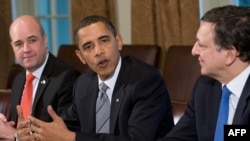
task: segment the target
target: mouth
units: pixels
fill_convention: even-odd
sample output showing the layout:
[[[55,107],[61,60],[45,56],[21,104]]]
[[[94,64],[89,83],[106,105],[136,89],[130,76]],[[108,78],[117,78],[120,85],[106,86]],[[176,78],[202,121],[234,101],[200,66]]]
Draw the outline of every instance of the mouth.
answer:
[[[199,62],[199,63],[201,67],[203,63],[200,59]]]
[[[105,59],[104,60],[100,60],[97,65],[99,67],[103,68],[107,66],[109,61]]]
[[[25,56],[24,59],[29,59],[33,57],[34,56]]]

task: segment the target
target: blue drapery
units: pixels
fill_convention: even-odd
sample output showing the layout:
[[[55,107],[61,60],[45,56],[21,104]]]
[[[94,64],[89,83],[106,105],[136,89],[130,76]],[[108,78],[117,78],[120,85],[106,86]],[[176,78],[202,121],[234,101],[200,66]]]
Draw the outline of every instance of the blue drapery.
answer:
[[[235,4],[235,5],[242,6],[250,6],[250,1],[248,0],[234,0]]]

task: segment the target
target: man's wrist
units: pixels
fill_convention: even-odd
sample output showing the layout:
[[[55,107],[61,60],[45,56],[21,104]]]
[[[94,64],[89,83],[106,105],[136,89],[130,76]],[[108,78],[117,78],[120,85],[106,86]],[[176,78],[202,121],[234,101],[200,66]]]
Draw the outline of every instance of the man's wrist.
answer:
[[[72,140],[72,141],[76,141],[76,133],[75,132],[71,132],[71,130],[69,135]]]
[[[17,138],[17,129],[14,133],[14,140],[18,139]]]

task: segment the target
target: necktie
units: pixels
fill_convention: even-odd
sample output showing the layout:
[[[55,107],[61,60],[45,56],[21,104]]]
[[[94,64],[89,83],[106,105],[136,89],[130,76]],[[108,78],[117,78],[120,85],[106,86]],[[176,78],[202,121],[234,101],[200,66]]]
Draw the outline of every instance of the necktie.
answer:
[[[223,86],[222,95],[220,106],[219,113],[218,115],[216,128],[214,141],[224,141],[224,125],[227,124],[228,119],[229,107],[229,97],[231,93],[229,89],[228,89],[225,84],[225,86]]]
[[[100,85],[100,90],[96,105],[96,133],[109,133],[109,125],[110,109],[110,103],[108,97],[106,93],[106,91],[108,87],[105,83],[102,82]]]
[[[33,86],[32,82],[35,77],[32,73],[29,73],[26,77],[25,87],[24,89],[22,98],[21,103],[21,107],[23,111],[23,115],[26,120],[30,114],[31,109],[32,105],[32,100]]]

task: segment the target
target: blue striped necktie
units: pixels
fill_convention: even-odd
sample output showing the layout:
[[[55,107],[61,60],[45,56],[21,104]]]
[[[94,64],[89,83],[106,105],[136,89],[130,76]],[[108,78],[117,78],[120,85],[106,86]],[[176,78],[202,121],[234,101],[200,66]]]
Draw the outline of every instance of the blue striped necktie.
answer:
[[[218,116],[217,121],[216,129],[214,139],[214,141],[224,141],[224,125],[227,124],[228,119],[229,107],[229,98],[231,93],[229,89],[228,89],[225,84],[225,86],[223,86],[221,102],[220,103],[220,107]]]
[[[106,84],[102,82],[100,85],[100,89],[98,99],[97,97],[96,110],[96,133],[109,133],[109,127],[110,111],[110,102],[106,93],[106,91],[108,88],[108,86]]]

